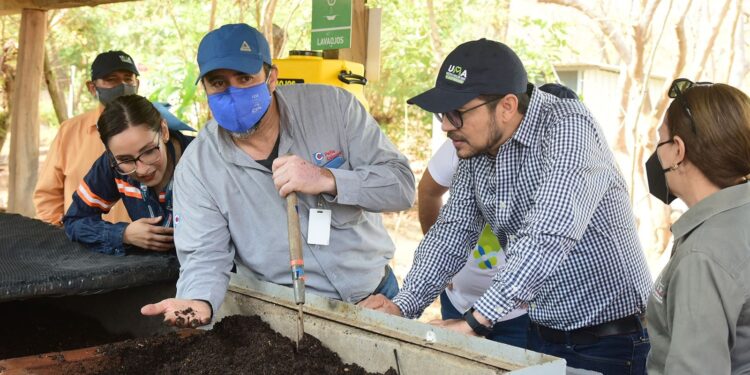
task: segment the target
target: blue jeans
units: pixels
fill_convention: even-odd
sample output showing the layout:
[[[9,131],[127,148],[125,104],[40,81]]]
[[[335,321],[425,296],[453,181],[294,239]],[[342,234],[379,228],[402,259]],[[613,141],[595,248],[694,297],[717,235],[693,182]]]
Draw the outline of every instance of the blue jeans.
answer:
[[[394,298],[399,292],[399,287],[395,276],[390,266],[386,264],[385,269],[385,274],[381,282],[376,288],[371,295],[384,294],[389,300]]]
[[[596,371],[606,375],[622,375],[631,374],[635,375],[646,374],[646,360],[650,347],[649,337],[645,328],[640,332],[618,335],[599,337],[597,342],[585,345],[554,343],[543,339],[534,325],[530,325],[529,332],[529,339],[527,349],[559,357],[565,359],[569,367]]]
[[[515,346],[525,348],[527,343],[527,337],[530,321],[527,313],[523,315],[506,321],[501,321],[494,325],[491,334],[486,337],[490,340]],[[442,320],[452,319],[462,319],[462,315],[452,304],[445,291],[443,291],[440,296],[441,310]]]

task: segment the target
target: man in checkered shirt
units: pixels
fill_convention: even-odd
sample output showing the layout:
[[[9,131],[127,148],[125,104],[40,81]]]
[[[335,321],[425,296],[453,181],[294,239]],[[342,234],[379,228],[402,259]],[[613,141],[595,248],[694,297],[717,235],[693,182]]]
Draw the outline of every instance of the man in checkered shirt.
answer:
[[[503,43],[482,39],[462,44],[447,56],[439,72],[435,87],[407,101],[436,114],[461,159],[450,189],[450,197],[438,219],[417,248],[413,265],[399,294],[391,301],[381,295],[372,296],[362,302],[363,306],[410,318],[417,318],[463,266],[485,223],[489,224],[507,252],[507,268],[495,276],[492,285],[462,318],[431,323],[468,334],[486,335],[494,323],[516,307],[527,306],[531,322],[527,348],[567,359],[568,366],[593,370],[608,374],[645,374],[645,360],[650,347],[643,317],[646,299],[652,283],[638,238],[626,185],[600,127],[585,106],[577,100],[559,99],[528,84],[526,71],[517,55]]]

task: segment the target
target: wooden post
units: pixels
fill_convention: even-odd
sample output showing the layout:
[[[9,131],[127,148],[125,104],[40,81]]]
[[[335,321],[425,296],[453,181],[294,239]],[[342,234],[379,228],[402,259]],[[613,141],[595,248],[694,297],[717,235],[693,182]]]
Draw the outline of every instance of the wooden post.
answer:
[[[367,52],[368,10],[366,6],[366,0],[353,0],[352,5],[352,25],[351,48],[347,48],[335,50],[328,50],[324,51],[324,58],[329,59],[337,59],[346,60],[362,64],[366,64]]]
[[[30,217],[34,217],[35,211],[32,199],[37,178],[39,149],[39,96],[43,71],[44,54],[46,27],[46,11],[35,9],[23,9],[20,31],[16,83],[16,88],[12,98],[13,102],[11,117],[11,140],[9,162],[9,194],[8,211],[17,213]]]

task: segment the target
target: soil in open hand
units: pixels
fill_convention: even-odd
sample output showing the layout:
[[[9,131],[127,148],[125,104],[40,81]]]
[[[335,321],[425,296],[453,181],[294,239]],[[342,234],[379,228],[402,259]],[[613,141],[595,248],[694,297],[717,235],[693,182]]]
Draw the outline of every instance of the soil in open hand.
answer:
[[[104,367],[95,372],[102,374],[309,374],[369,374],[362,368],[353,364],[343,364],[339,356],[323,346],[319,340],[307,334],[300,343],[299,353],[293,341],[272,330],[269,325],[256,316],[244,316],[236,315],[226,317],[215,325],[211,331],[186,337],[181,337],[174,333],[145,339],[136,339],[106,346],[101,349],[107,358],[102,363]],[[385,374],[396,375],[395,370],[391,369]]]

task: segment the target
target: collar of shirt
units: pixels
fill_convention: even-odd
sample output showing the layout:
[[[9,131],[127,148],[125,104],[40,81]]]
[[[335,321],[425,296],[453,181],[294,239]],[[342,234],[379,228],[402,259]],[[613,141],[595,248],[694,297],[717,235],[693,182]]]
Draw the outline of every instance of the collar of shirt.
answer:
[[[538,124],[542,123],[541,118],[542,114],[546,114],[551,103],[557,98],[552,95],[544,92],[531,85],[532,90],[530,96],[529,106],[518,128],[511,139],[516,141],[523,145],[528,147],[532,145],[537,137],[537,132],[541,130]]]
[[[102,113],[104,109],[103,105],[99,104],[96,109],[91,110],[86,113],[87,117],[84,121],[89,124],[89,130],[94,132],[98,132],[97,125],[98,120]]]
[[[672,229],[675,241],[689,233],[694,229],[712,217],[718,214],[750,203],[750,183],[744,183],[723,189],[705,198],[692,207],[686,212],[673,224]]]

